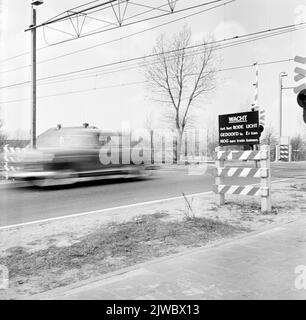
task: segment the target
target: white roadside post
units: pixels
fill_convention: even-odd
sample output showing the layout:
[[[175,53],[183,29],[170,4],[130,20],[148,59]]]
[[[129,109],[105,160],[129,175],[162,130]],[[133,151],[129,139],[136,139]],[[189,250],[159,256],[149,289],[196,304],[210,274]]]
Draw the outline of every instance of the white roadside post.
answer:
[[[223,151],[222,147],[218,146],[220,147],[216,147],[215,150],[217,154],[216,167],[217,173],[216,171],[215,184],[218,189],[219,184],[220,185],[223,185],[223,178],[222,176],[218,174],[219,168],[223,168],[224,166],[224,161],[221,157],[219,160],[218,153],[219,152]],[[217,202],[220,206],[225,204],[225,195],[226,194],[217,192]]]
[[[270,159],[270,149],[268,145],[263,145],[260,150],[261,153],[260,157],[261,161],[260,160],[261,170],[261,209],[262,213],[271,212],[272,208],[271,199],[271,180]]]

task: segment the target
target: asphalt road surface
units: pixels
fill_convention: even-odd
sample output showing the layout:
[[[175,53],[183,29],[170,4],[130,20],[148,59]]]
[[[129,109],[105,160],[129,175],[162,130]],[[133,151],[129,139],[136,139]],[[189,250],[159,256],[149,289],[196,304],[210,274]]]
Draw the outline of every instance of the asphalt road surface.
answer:
[[[212,164],[204,175],[189,175],[186,168],[176,168],[159,171],[150,179],[127,181],[129,180],[121,180],[103,181],[87,183],[80,183],[70,187],[63,187],[45,190],[36,189],[27,187],[7,187],[1,186],[0,191],[0,227],[74,214],[96,210],[121,206],[137,203],[174,197],[181,196],[183,192],[188,195],[189,194],[207,192],[211,191],[214,183],[213,170]],[[306,172],[306,163],[298,164],[285,164],[273,165],[272,174],[272,179],[275,180],[287,178],[304,176]],[[248,184],[257,183],[259,179],[245,179],[229,178],[227,184]]]

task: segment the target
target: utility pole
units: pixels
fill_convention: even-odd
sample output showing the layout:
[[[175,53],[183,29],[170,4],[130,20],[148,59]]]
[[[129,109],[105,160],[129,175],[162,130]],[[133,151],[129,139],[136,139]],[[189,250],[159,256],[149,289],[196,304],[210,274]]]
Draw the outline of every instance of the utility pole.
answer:
[[[282,91],[283,89],[282,78],[288,75],[284,72],[280,72],[279,75],[279,135],[278,146],[276,146],[276,157],[275,161],[278,162],[280,159],[280,149],[282,133]]]
[[[36,147],[36,98],[37,100],[36,94],[37,90],[36,89],[36,9],[35,7],[40,5],[43,4],[43,0],[39,1],[38,0],[36,1],[32,1],[31,6],[31,23],[30,27],[31,35],[31,140],[30,138],[31,144],[31,148],[35,149]]]
[[[282,78],[287,76],[287,73],[283,72],[282,71],[279,75],[279,145],[282,135],[282,91],[283,89]]]
[[[36,27],[35,29],[36,23],[36,10],[33,4],[32,3],[31,9],[32,13],[32,17],[31,26],[33,27],[31,30],[31,61],[32,65],[31,72],[31,108],[32,106],[31,113],[31,146],[34,150],[36,147]]]

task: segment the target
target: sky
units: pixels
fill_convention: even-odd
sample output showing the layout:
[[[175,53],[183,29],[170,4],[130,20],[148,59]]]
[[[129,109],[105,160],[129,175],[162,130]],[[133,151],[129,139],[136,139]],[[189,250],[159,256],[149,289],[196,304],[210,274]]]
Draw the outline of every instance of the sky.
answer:
[[[150,54],[158,36],[163,33],[170,37],[186,25],[191,29],[193,42],[212,37],[217,40],[283,26],[306,22],[306,5],[304,0],[237,0],[223,6],[164,26],[159,25],[189,14],[199,12],[203,7],[147,21],[55,45],[55,43],[69,38],[73,28],[69,21],[61,24],[51,26],[61,30],[61,32],[46,28],[37,28],[37,79],[53,75],[115,62]],[[37,97],[48,96],[37,99],[37,130],[38,134],[60,123],[65,126],[78,126],[85,122],[103,129],[112,130],[120,128],[123,121],[129,122],[132,128],[143,127],[148,117],[154,126],[159,126],[161,106],[152,101],[149,88],[145,85],[142,68],[113,72],[115,67],[108,67],[92,71],[92,77],[84,78],[77,76],[72,80],[54,83],[38,83]],[[30,55],[25,53],[30,51],[30,32],[23,31],[29,26],[31,17],[30,0],[0,0],[0,87],[29,80],[30,76]],[[198,127],[216,133],[219,114],[249,111],[254,100],[255,67],[217,72],[217,88],[201,101],[201,111],[198,115]],[[293,59],[295,55],[306,56],[306,28],[296,31],[215,51],[218,63],[217,68],[221,69],[274,61]],[[294,87],[294,68],[298,65],[292,61],[259,66],[259,106],[265,110],[266,114],[265,126],[271,126],[278,130],[279,87],[279,72],[285,72],[289,75],[283,78],[283,87]],[[3,128],[10,137],[19,138],[28,136],[30,131],[30,85],[0,89],[0,116],[3,120]],[[306,126],[302,119],[302,109],[296,104],[296,96],[291,89],[284,89],[282,93],[283,105],[283,135],[292,136],[299,134],[306,135]],[[37,16],[38,24],[44,22],[64,11],[85,3],[85,0],[73,0],[57,1],[45,0],[43,5],[37,7]],[[202,0],[177,0],[176,10],[207,2]],[[101,20],[85,19],[83,33],[101,27]],[[168,0],[135,0],[134,3],[141,3],[149,6],[166,5]],[[97,18],[114,22],[114,14],[110,10],[96,14]],[[41,61],[92,46],[96,47],[82,52],[46,62]],[[97,46],[103,43],[148,29],[155,28],[119,41]],[[136,14],[141,8],[130,4],[127,8],[127,15]],[[27,67],[13,71],[9,71],[23,66]],[[108,70],[102,76],[97,73]],[[21,54],[18,58],[6,60]]]

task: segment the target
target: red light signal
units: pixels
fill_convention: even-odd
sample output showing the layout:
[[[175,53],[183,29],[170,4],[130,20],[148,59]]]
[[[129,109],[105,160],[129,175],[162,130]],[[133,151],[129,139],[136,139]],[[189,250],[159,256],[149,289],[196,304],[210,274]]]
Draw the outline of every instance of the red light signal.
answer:
[[[297,101],[300,107],[301,106],[303,109],[303,119],[306,124],[306,89],[302,89],[304,90],[300,91],[297,97]]]

